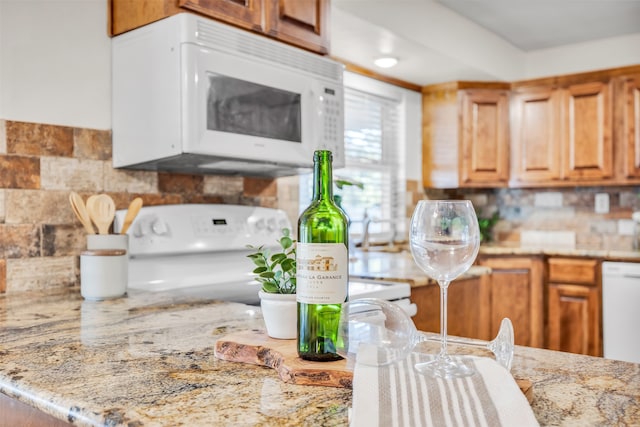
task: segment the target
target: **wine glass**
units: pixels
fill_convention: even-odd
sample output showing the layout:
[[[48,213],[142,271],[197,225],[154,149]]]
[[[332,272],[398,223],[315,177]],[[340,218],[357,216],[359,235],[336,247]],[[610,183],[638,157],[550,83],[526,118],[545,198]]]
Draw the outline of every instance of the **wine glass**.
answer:
[[[410,232],[410,246],[412,255],[416,263],[428,276],[437,281],[440,287],[440,304],[441,350],[433,361],[417,364],[416,369],[420,372],[433,377],[450,378],[466,377],[475,374],[474,369],[464,363],[463,359],[456,360],[447,353],[447,293],[450,282],[466,271],[473,263],[479,250],[480,236],[478,222],[472,203],[467,200],[423,200],[418,202],[411,219]]]
[[[337,352],[344,358],[352,362],[372,366],[385,366],[404,359],[412,352],[417,344],[427,341],[441,342],[440,338],[417,330],[411,318],[401,306],[392,302],[376,298],[364,298],[350,301],[342,305],[337,345]],[[495,338],[489,342],[472,338],[456,337],[449,338],[447,342],[459,345],[472,346],[483,348],[492,352],[497,362],[507,370],[511,369],[514,353],[514,332],[512,323],[509,318],[503,318],[498,332]]]

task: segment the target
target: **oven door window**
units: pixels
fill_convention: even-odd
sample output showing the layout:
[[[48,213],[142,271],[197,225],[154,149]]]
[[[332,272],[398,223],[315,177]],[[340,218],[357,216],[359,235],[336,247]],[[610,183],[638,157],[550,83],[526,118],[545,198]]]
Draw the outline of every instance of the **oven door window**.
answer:
[[[301,118],[301,95],[299,94],[238,79],[219,74],[207,72],[209,86],[207,94],[206,117],[208,130],[255,136],[299,143],[302,141]]]

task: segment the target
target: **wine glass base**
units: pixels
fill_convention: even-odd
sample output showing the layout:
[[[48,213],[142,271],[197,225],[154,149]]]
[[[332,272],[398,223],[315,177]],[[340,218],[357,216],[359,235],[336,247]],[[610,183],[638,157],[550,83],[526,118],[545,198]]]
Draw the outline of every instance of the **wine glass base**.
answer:
[[[422,374],[434,378],[441,378],[446,379],[461,378],[471,376],[476,373],[475,369],[471,367],[463,361],[463,358],[455,360],[448,356],[438,356],[435,360],[428,362],[415,363],[415,369]]]

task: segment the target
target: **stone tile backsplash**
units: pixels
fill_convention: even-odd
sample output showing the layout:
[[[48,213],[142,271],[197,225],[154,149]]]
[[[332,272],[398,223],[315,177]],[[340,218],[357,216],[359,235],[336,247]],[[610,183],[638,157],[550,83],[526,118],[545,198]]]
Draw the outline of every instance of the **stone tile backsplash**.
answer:
[[[522,241],[522,234],[532,231],[545,232],[567,232],[575,234],[575,249],[632,250],[632,237],[629,223],[632,212],[640,210],[640,187],[619,187],[592,187],[541,189],[509,189],[427,190],[427,198],[468,198],[473,202],[482,217],[487,217],[497,210],[500,214],[500,220],[493,229],[494,241],[515,244],[521,243],[525,246],[530,234]],[[609,213],[595,213],[595,195],[605,193],[609,196]]]
[[[73,214],[68,199],[69,191],[77,191],[85,200],[92,193],[106,193],[113,197],[117,209],[125,209],[134,197],[140,196],[146,205],[185,203],[226,203],[278,207],[278,180],[261,178],[208,175],[191,175],[115,169],[111,166],[111,131],[0,120],[0,292],[9,292],[47,287],[79,286],[79,253],[86,247],[84,230]]]

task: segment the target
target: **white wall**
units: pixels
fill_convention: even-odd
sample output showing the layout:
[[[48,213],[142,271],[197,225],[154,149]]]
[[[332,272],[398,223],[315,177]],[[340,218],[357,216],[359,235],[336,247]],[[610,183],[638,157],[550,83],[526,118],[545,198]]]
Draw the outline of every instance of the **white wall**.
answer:
[[[524,79],[574,73],[640,64],[640,33],[630,35],[598,40],[590,42],[567,45],[555,48],[541,49],[527,53]]]
[[[107,0],[0,0],[0,119],[53,124],[99,129],[111,129],[111,56],[110,39],[107,35]]]

